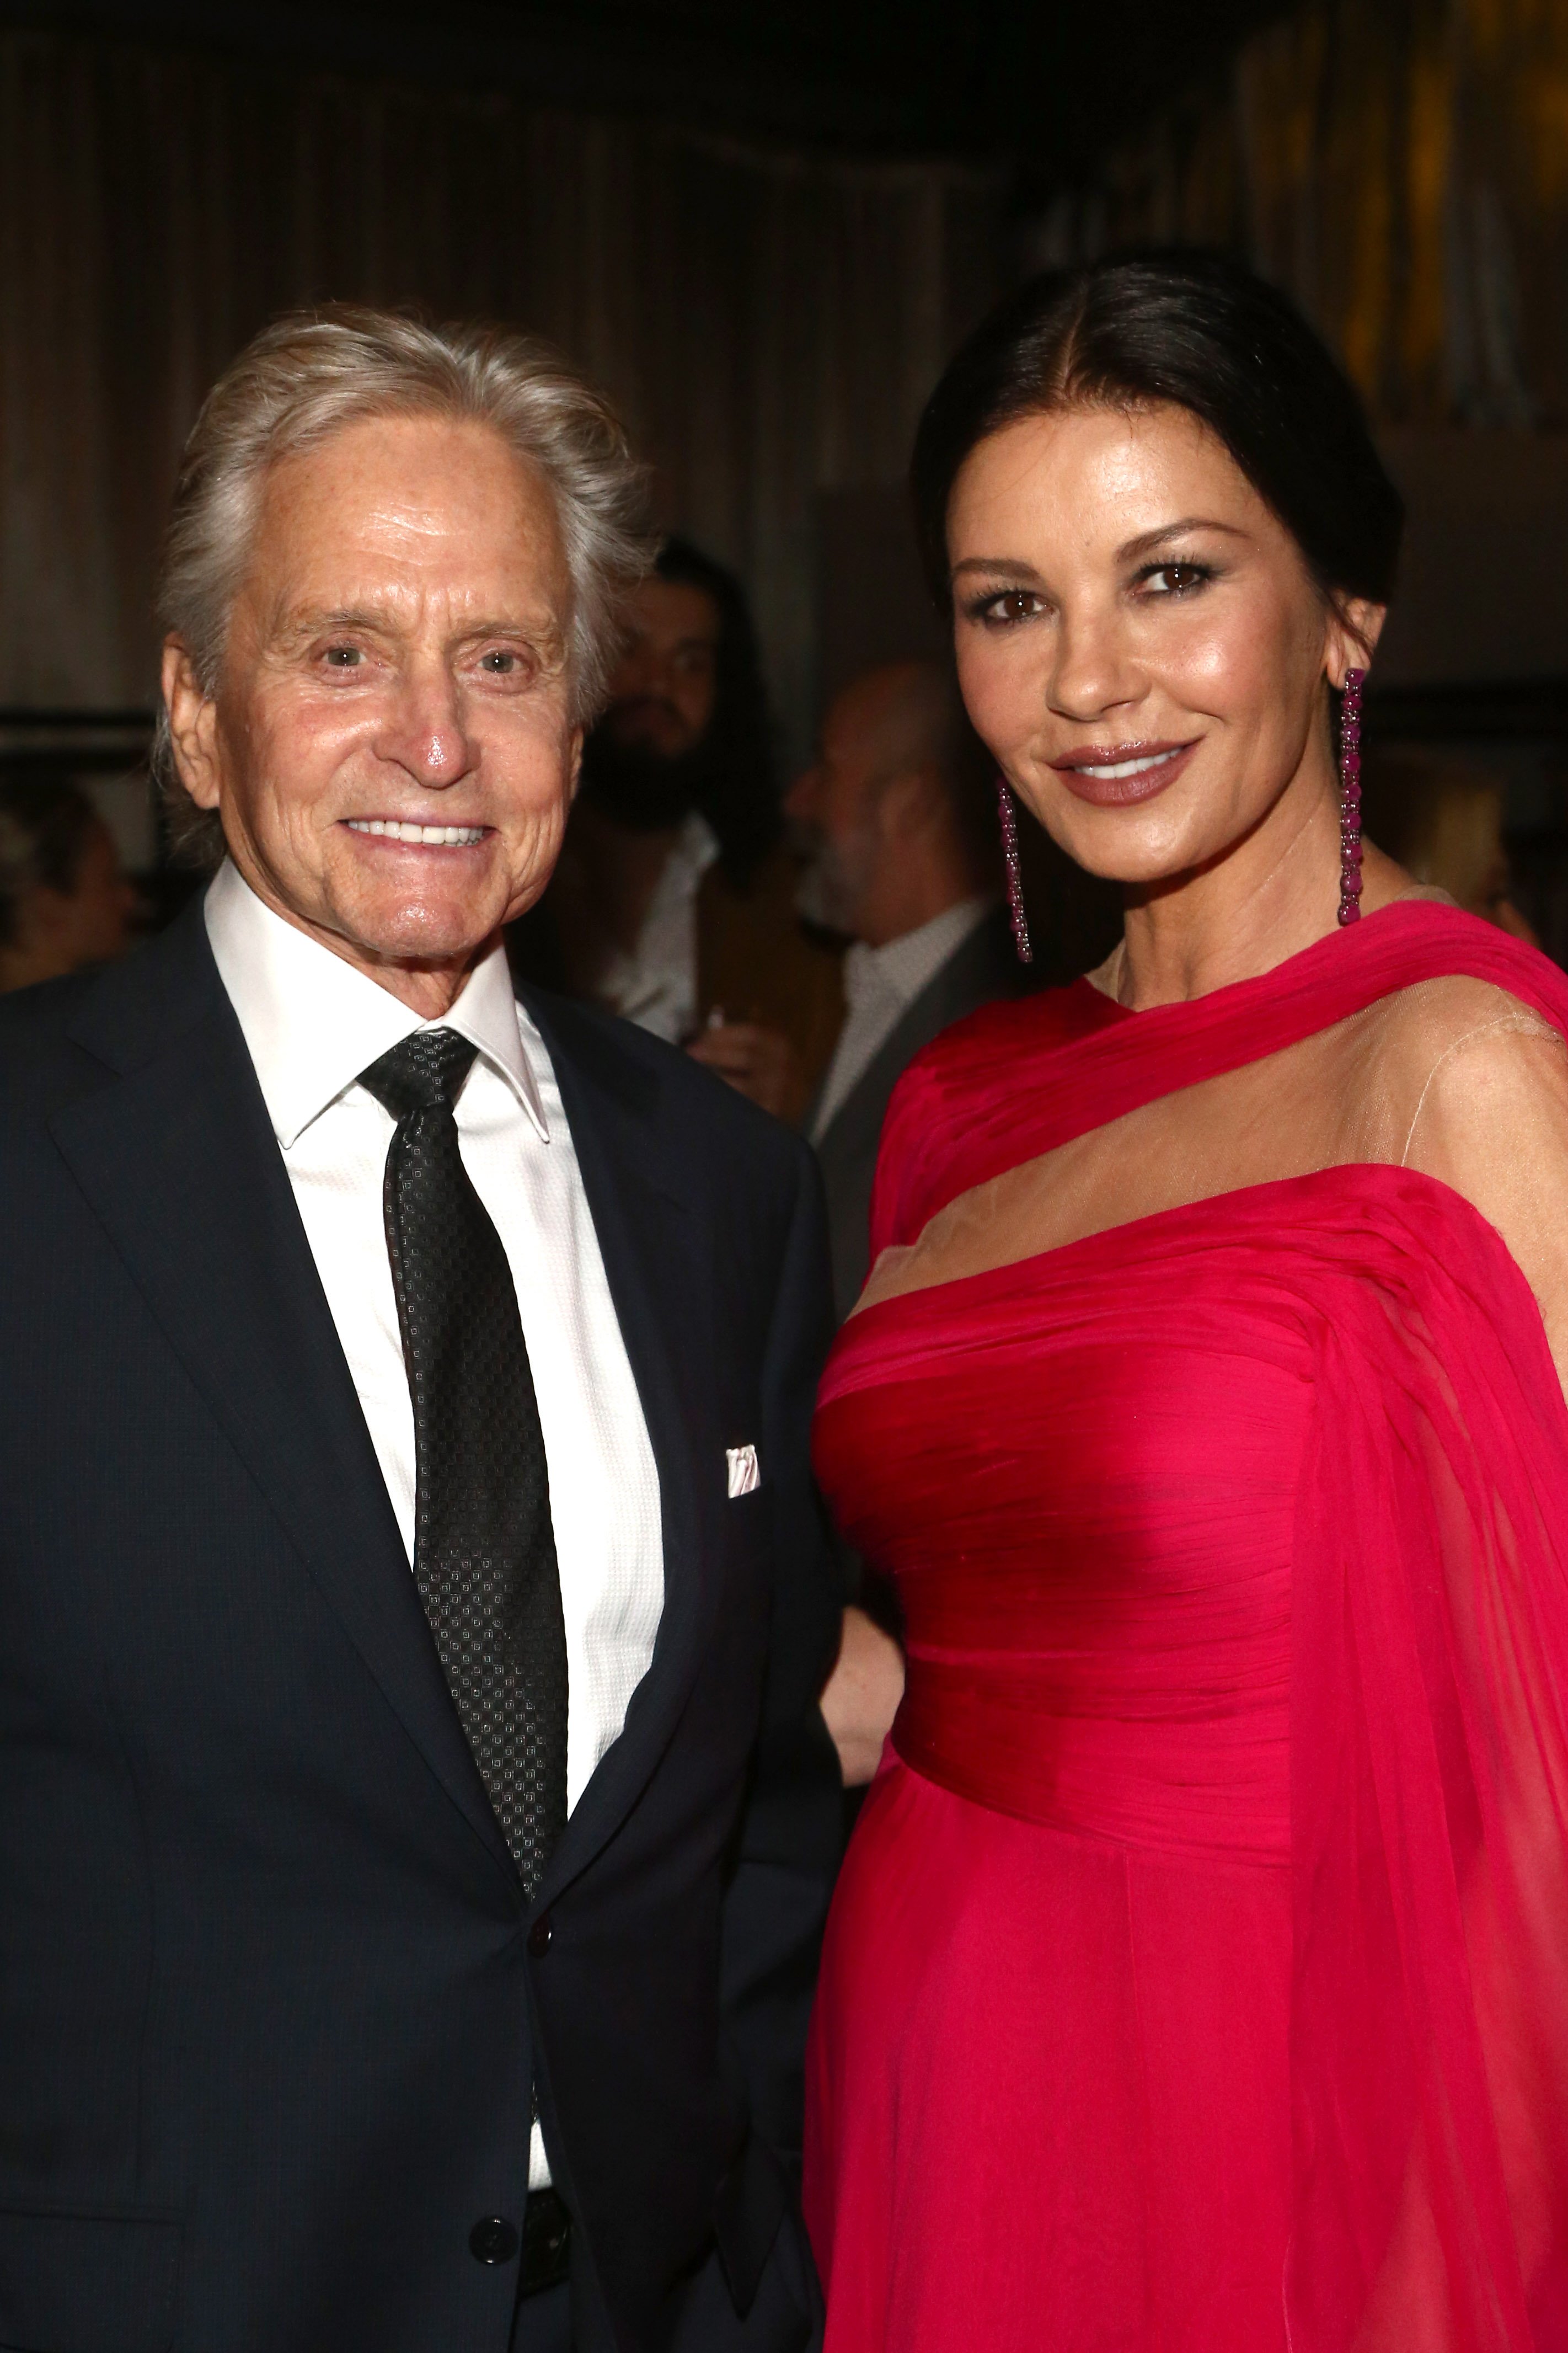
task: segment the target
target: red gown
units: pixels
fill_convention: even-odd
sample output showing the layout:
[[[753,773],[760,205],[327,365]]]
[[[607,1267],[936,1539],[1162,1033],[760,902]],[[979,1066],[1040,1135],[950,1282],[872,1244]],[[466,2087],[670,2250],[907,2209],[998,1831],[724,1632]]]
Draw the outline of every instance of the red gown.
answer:
[[[909,1689],[844,1866],[828,1931],[809,2063],[806,2209],[828,2299],[827,2353],[1559,2353],[1568,2328],[1568,1417],[1537,1302],[1495,1229],[1455,1190],[1406,1166],[1356,1159],[1222,1190],[862,1309],[843,1330],[823,1381],[815,1440],[818,1475],[847,1537],[897,1580],[908,1623]],[[1262,976],[1192,1003],[1129,1016],[1087,986],[980,1015],[938,1041],[906,1077],[888,1118],[873,1219],[873,1250],[911,1243],[945,1207],[1068,1144],[1174,1097],[1247,1067],[1280,1076],[1289,1159],[1291,1063],[1278,1058],[1435,976],[1470,975],[1568,1032],[1568,982],[1541,957],[1449,909],[1404,903]]]

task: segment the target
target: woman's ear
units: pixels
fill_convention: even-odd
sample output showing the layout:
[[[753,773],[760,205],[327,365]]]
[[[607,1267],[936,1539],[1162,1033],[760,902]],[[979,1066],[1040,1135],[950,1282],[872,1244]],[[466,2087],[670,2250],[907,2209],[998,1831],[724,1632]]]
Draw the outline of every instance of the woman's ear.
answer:
[[[1330,682],[1337,691],[1342,688],[1348,670],[1368,668],[1386,619],[1387,606],[1362,598],[1336,600],[1331,609],[1327,637],[1325,667]]]

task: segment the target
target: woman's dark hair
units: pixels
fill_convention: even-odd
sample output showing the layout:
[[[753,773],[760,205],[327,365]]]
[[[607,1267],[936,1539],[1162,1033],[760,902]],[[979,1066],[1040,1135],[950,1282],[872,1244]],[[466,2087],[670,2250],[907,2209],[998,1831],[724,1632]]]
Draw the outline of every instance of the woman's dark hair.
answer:
[[[952,486],[970,452],[996,430],[1024,417],[1068,406],[1180,405],[1212,432],[1293,537],[1324,595],[1387,603],[1394,586],[1404,520],[1404,505],[1376,451],[1358,395],[1318,336],[1287,297],[1228,255],[1197,250],[1136,252],[1035,278],[995,309],[956,353],[926,406],[917,434],[910,477],[921,555],[940,607],[952,607],[946,527]]]
[[[736,575],[683,537],[672,534],[661,544],[653,567],[658,578],[698,587],[713,602],[720,618],[713,718],[703,748],[700,809],[718,840],[724,867],[733,880],[743,882],[778,839],[784,824],[774,762],[772,728],[757,636],[745,593]]]
[[[19,760],[0,764],[0,948],[16,944],[23,902],[40,886],[68,896],[76,889],[87,844],[100,822],[89,797],[68,776],[43,760]]]

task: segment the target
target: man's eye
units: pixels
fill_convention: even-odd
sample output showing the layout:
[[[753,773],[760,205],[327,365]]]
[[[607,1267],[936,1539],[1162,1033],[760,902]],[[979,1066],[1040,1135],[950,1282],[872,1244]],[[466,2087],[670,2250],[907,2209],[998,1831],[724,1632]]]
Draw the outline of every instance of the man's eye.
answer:
[[[332,645],[325,649],[324,659],[328,667],[342,670],[351,670],[358,667],[362,664],[363,657],[362,649],[353,645]]]
[[[516,649],[501,647],[488,649],[480,656],[479,668],[484,671],[494,676],[507,676],[518,674],[523,666],[521,658]]]

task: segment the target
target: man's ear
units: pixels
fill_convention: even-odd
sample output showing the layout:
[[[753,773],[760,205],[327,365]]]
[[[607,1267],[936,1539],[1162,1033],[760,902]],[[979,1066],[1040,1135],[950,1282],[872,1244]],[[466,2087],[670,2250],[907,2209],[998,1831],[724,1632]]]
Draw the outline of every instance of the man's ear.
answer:
[[[216,809],[221,797],[221,762],[218,750],[216,703],[201,690],[190,655],[182,638],[172,635],[163,645],[161,670],[162,690],[168,716],[172,749],[179,779],[195,804],[205,810]]]
[[[1330,682],[1337,689],[1342,688],[1347,670],[1356,668],[1364,670],[1369,666],[1385,622],[1387,607],[1364,598],[1350,598],[1335,604],[1331,612],[1328,630],[1325,665]]]
[[[584,729],[580,725],[574,730],[570,740],[569,752],[570,769],[569,803],[574,802],[580,785],[584,740]]]
[[[911,840],[946,822],[947,804],[942,778],[932,767],[914,764],[889,776],[882,785],[879,813],[883,837],[892,842]]]

